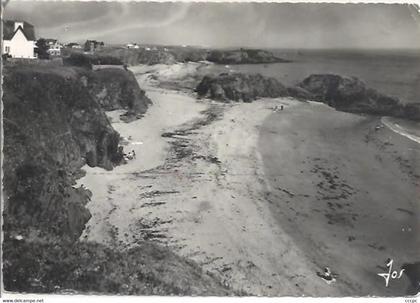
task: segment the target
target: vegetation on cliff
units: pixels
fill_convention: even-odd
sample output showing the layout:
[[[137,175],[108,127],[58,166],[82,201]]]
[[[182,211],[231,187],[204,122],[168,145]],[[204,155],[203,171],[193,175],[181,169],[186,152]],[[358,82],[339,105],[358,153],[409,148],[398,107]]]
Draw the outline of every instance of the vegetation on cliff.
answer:
[[[85,206],[92,194],[84,186],[76,187],[76,181],[82,174],[81,167],[85,164],[111,169],[121,156],[118,151],[119,135],[111,126],[102,108],[130,107],[126,102],[143,102],[145,96],[131,84],[120,81],[109,83],[103,78],[110,77],[115,72],[115,78],[127,79],[121,73],[126,71],[109,70],[97,73],[78,67],[24,66],[5,66],[4,73],[4,148],[4,157],[3,268],[4,286],[7,291],[52,293],[66,291],[120,293],[125,294],[225,294],[229,291],[213,277],[201,271],[198,266],[177,256],[166,248],[162,248],[150,243],[139,243],[139,247],[122,252],[99,244],[78,241],[90,214]],[[115,97],[108,100],[105,95],[98,99],[97,92],[102,85],[107,88],[107,94]],[[123,97],[124,93],[131,90],[133,99]],[[145,110],[145,105],[138,111]]]
[[[270,52],[264,50],[254,49],[244,49],[242,48],[238,50],[214,50],[209,52],[206,59],[211,62],[219,64],[254,64],[277,63],[285,63],[289,61],[275,56]]]
[[[65,65],[73,66],[77,66],[86,68],[91,69],[93,65],[123,65],[123,63],[118,57],[114,56],[105,55],[91,54],[75,53],[71,53],[70,55],[63,58],[63,61]]]
[[[83,79],[84,83],[95,100],[100,104],[103,109],[107,110],[126,109],[127,111],[122,118],[127,121],[141,117],[147,110],[148,106],[152,103],[143,90],[139,87],[133,74],[129,71],[123,69],[109,68],[103,68],[87,74]]]
[[[209,61],[218,64],[253,64],[276,63],[284,63],[289,61],[275,56],[269,51],[254,49],[247,49],[211,50],[203,48],[191,47],[156,47],[152,49],[138,48],[140,49],[110,48],[106,48],[98,53],[100,56],[117,58],[126,64],[131,65],[145,64],[149,65],[160,64],[172,64],[178,62],[192,62]]]
[[[211,274],[204,273],[197,264],[174,254],[166,247],[162,247],[152,243],[146,242],[139,243],[137,247],[122,251],[118,251],[97,243],[83,242],[78,241],[74,243],[59,241],[34,241],[6,238],[3,244],[4,259],[4,281],[5,289],[9,291],[44,293],[63,293],[74,292],[83,293],[92,292],[110,294],[133,295],[229,295],[233,293],[224,286]]]
[[[227,102],[231,100],[236,101],[250,102],[258,98],[267,97],[273,98],[288,95],[287,88],[275,79],[264,77],[259,74],[223,73],[217,76],[205,76],[199,84],[196,89],[197,94],[201,97],[207,97],[215,100]]]
[[[104,56],[111,56],[117,58],[123,62],[124,64],[131,65],[148,64],[146,65],[163,64],[172,64],[177,62],[175,56],[171,53],[160,49],[151,51],[152,50],[139,49],[113,48],[106,48],[101,51],[97,54]]]
[[[95,166],[111,169],[118,150],[119,134],[114,131],[100,106],[83,86],[74,69],[54,69],[42,67],[30,67],[20,66],[5,69],[3,103],[4,101],[4,193],[6,194],[4,215],[5,232],[17,233],[26,237],[36,237],[46,235],[60,237],[77,238],[90,214],[83,208],[89,195],[86,190],[72,188],[79,168],[85,163]]]

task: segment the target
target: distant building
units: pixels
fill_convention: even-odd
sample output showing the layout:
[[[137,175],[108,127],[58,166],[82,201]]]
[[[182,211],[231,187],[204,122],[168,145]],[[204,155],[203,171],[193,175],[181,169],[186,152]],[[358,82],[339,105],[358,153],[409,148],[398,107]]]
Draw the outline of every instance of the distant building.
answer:
[[[36,42],[35,35],[34,26],[24,21],[17,21],[5,20],[3,28],[3,53],[9,55],[14,58],[29,58],[31,59],[36,58],[35,52]]]
[[[72,42],[67,44],[66,43],[66,47],[76,49],[82,49],[82,46],[81,45],[77,43]]]
[[[56,39],[46,38],[48,39],[44,39],[46,44],[49,46],[51,46],[57,43],[59,41]]]
[[[85,43],[84,50],[87,52],[91,52],[91,53],[102,49],[104,45],[104,42],[102,42],[94,40],[87,40]]]
[[[64,46],[60,43],[59,43],[57,39],[45,39],[45,41],[48,47],[47,53],[51,56],[60,56],[61,54],[61,50],[63,47]]]
[[[126,45],[127,49],[139,49],[139,45],[136,44],[138,43],[129,43]]]

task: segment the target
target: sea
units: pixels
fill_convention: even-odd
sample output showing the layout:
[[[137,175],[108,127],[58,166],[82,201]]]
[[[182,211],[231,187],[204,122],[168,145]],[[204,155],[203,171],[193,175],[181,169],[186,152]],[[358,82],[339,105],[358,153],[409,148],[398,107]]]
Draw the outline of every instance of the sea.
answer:
[[[291,63],[257,64],[229,65],[214,65],[207,67],[207,72],[221,72],[234,71],[246,73],[258,73],[270,77],[274,77],[284,84],[290,86],[295,85],[311,74],[328,73],[357,77],[366,83],[368,87],[373,88],[384,94],[398,98],[403,103],[420,103],[420,50],[299,50],[270,49],[270,51],[280,58],[291,60]]]

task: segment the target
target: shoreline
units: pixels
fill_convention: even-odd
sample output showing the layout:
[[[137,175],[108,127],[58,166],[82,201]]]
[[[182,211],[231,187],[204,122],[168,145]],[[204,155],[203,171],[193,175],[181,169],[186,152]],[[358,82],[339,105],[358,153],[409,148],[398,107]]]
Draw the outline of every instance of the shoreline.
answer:
[[[282,261],[284,254],[289,254],[292,263],[292,257],[301,254],[283,231],[276,226],[261,196],[260,161],[256,147],[260,125],[272,112],[273,105],[298,106],[301,102],[289,99],[261,100],[253,103],[223,104],[205,100],[205,105],[185,94],[152,87],[147,81],[148,75],[139,73],[140,68],[135,71],[142,87],[154,102],[149,111],[142,119],[126,124],[112,123],[122,136],[128,137],[128,130],[146,126],[153,121],[153,108],[166,106],[178,95],[189,109],[195,104],[200,104],[196,110],[183,121],[158,129],[159,136],[164,132],[174,132],[179,134],[165,139],[167,143],[161,146],[167,159],[144,167],[140,165],[134,168],[132,162],[115,168],[99,180],[96,169],[88,168],[86,176],[79,181],[93,192],[92,200],[87,206],[93,215],[80,239],[94,241],[123,249],[135,246],[137,241],[145,239],[169,246],[180,255],[194,260],[206,270],[218,275],[224,283],[234,289],[255,295],[302,294],[295,282],[287,282]],[[137,161],[141,161],[142,151],[136,149]],[[160,153],[155,144],[151,153]],[[295,261],[301,265],[301,260]]]
[[[353,295],[358,293],[353,283],[355,276],[329,285],[315,275],[323,265],[315,259],[311,252],[316,246],[311,239],[304,245],[288,221],[295,213],[280,216],[278,211],[291,212],[287,208],[275,206],[278,196],[283,201],[291,201],[298,190],[289,190],[282,183],[280,191],[267,173],[267,162],[274,161],[277,155],[267,155],[262,147],[270,148],[272,142],[261,143],[261,134],[278,132],[267,128],[267,123],[277,117],[286,116],[281,122],[288,131],[285,138],[297,136],[299,131],[291,128],[295,124],[288,118],[298,112],[314,108],[325,112],[321,114],[320,121],[332,114],[347,117],[349,121],[365,119],[360,116],[336,111],[316,102],[303,102],[287,98],[263,99],[250,103],[219,103],[208,100],[197,100],[193,94],[183,91],[157,87],[159,81],[174,82],[191,77],[202,65],[193,63],[155,66],[139,66],[131,68],[140,84],[154,103],[143,118],[129,123],[120,123],[117,112],[109,113],[115,128],[129,143],[125,150],[136,150],[137,158],[108,172],[97,168],[86,168],[86,176],[78,181],[93,192],[92,200],[87,206],[93,215],[82,236],[82,240],[98,242],[123,250],[135,246],[138,241],[147,240],[169,247],[179,255],[195,261],[205,270],[217,276],[226,285],[237,291],[253,295],[280,296],[332,296]],[[297,142],[285,142],[284,147],[271,149],[298,158]],[[287,184],[287,167],[293,170],[300,160],[292,158],[291,162],[278,169]],[[281,104],[286,107],[281,113],[273,113],[272,107]],[[320,147],[320,142],[312,142],[315,149]],[[381,280],[377,278],[379,290]]]

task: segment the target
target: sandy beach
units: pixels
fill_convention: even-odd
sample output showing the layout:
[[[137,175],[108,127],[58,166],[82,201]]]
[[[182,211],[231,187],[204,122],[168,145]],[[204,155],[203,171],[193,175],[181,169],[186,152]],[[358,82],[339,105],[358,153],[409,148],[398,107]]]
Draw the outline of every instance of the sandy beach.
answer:
[[[417,218],[419,210],[413,199],[418,191],[417,166],[403,166],[419,156],[418,144],[385,127],[374,131],[380,120],[339,112],[322,105],[285,98],[259,100],[252,103],[225,104],[198,99],[191,93],[159,88],[157,79],[174,81],[178,77],[192,74],[198,65],[178,64],[170,66],[133,67],[132,70],[153,104],[142,119],[129,123],[120,122],[118,111],[108,113],[115,129],[126,139],[125,151],[135,150],[137,157],[111,171],[85,166],[86,176],[78,181],[92,191],[93,197],[87,206],[93,215],[80,239],[98,242],[122,249],[135,246],[138,241],[148,240],[169,246],[177,253],[198,262],[204,269],[217,275],[232,288],[252,295],[331,296],[404,293],[408,283],[406,277],[392,282],[390,288],[385,288],[383,279],[376,274],[382,272],[387,258],[394,258],[396,265],[416,261],[415,247],[419,246]],[[335,283],[329,285],[315,274],[328,265],[337,277]],[[273,113],[273,106],[284,105],[285,111]]]

